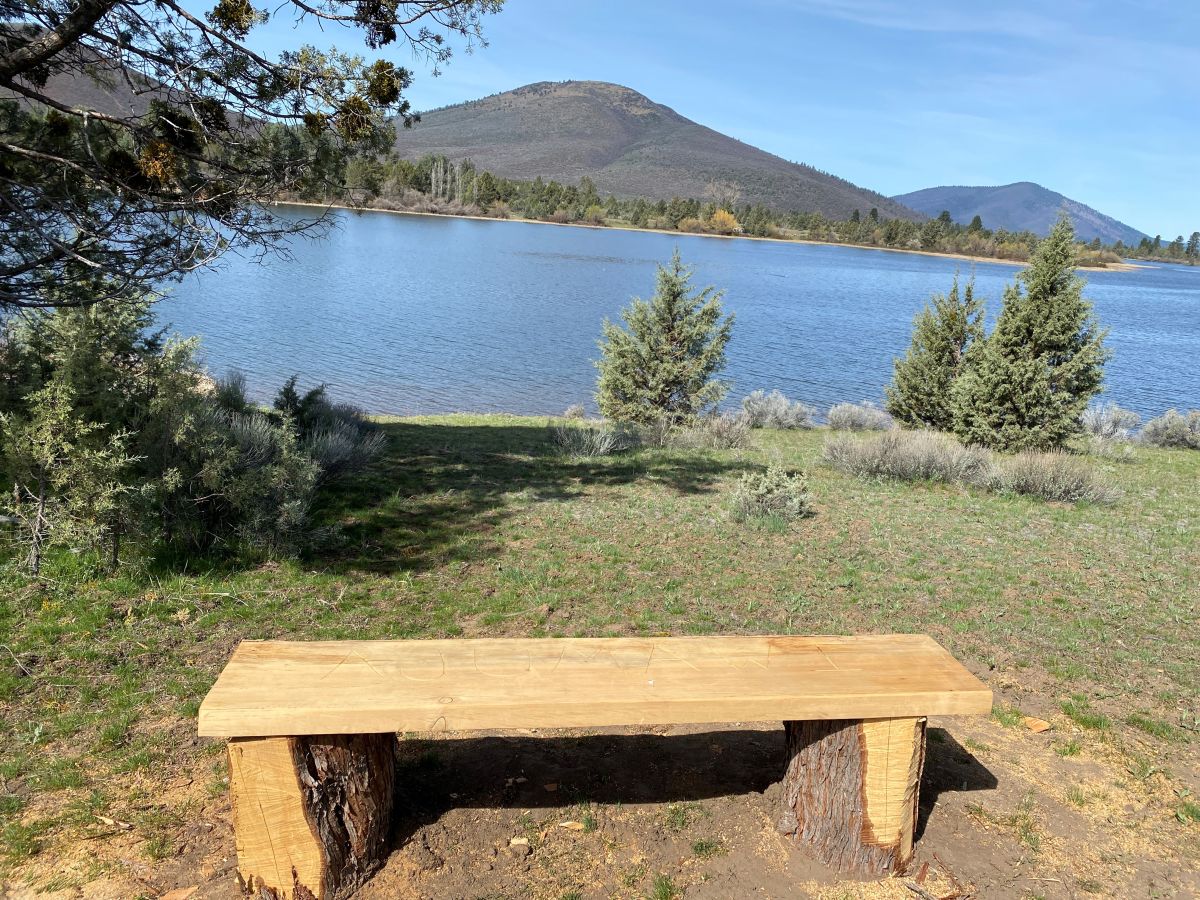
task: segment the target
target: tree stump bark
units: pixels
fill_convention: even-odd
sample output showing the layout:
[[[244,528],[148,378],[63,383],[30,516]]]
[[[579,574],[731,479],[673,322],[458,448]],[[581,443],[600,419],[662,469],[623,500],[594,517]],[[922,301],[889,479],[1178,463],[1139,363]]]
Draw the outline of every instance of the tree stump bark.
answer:
[[[395,736],[390,734],[346,735],[233,739],[229,744],[233,813],[239,876],[244,890],[259,900],[334,900],[348,895],[364,883],[385,860],[394,798],[395,766]]]
[[[820,861],[840,871],[873,876],[902,873],[912,857],[916,825],[919,787],[924,762],[926,720],[922,717],[866,720],[785,721],[788,763],[783,782],[783,812],[778,829],[811,850]]]

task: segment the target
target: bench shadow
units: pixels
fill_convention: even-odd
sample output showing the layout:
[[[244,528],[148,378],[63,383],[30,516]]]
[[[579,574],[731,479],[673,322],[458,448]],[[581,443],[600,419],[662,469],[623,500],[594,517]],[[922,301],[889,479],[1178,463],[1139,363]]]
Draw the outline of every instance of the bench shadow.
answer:
[[[451,562],[477,560],[500,552],[494,532],[522,502],[563,502],[586,496],[591,490],[643,481],[665,486],[678,494],[709,494],[726,473],[747,468],[744,462],[722,460],[708,453],[635,451],[604,457],[579,459],[556,453],[550,428],[533,425],[474,426],[407,423],[380,424],[386,443],[383,453],[366,471],[336,482],[332,489],[322,491],[313,510],[318,524],[332,527],[337,539],[309,553],[308,561],[332,572],[369,572],[379,574],[425,570]]]
[[[561,807],[577,804],[632,804],[698,800],[748,793],[762,793],[781,778],[784,768],[783,728],[772,730],[711,731],[687,734],[608,734],[572,737],[492,736],[473,738],[401,741],[398,764],[395,847],[403,846],[418,830],[437,821],[448,809],[465,807],[529,809]]]
[[[717,730],[683,734],[606,734],[577,737],[491,736],[445,739],[410,739],[399,742],[394,848],[402,847],[422,828],[436,822],[452,808],[534,809],[567,807],[576,804],[630,804],[698,801],[720,797],[767,792],[781,780],[787,763],[783,727],[764,730]],[[997,779],[942,728],[930,728],[922,787],[917,832],[919,838],[941,792],[994,789]]]
[[[917,841],[922,837],[931,813],[943,793],[992,790],[998,787],[998,781],[994,774],[983,765],[973,753],[962,745],[946,729],[930,727],[927,733],[925,766],[921,785],[916,835]]]

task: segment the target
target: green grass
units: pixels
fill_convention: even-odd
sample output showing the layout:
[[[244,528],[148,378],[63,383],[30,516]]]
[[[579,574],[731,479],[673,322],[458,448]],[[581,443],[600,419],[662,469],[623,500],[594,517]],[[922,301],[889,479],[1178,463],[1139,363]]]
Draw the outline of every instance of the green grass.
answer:
[[[970,815],[984,822],[1011,830],[1019,842],[1029,850],[1036,853],[1041,849],[1041,836],[1039,826],[1033,814],[1036,804],[1034,796],[1030,793],[1021,800],[1014,812],[1007,814],[998,814],[977,803],[968,804],[967,810]]]
[[[1169,724],[1142,713],[1134,713],[1126,717],[1125,723],[1130,726],[1148,735],[1167,741],[1178,741],[1184,738],[1178,729]]]
[[[701,839],[692,843],[692,851],[695,856],[702,859],[707,859],[725,852],[725,848],[719,841],[707,839]]]
[[[100,786],[111,796],[111,816],[134,822],[132,785],[160,785],[180,771],[194,774],[198,792],[222,790],[217,741],[193,747],[196,708],[239,639],[419,638],[500,635],[555,636],[676,634],[926,632],[979,672],[995,664],[1048,673],[1063,682],[1063,712],[1083,730],[1126,728],[1166,739],[1165,721],[1193,703],[1200,685],[1200,630],[1194,617],[1196,571],[1200,571],[1200,454],[1142,448],[1130,464],[1091,460],[1124,491],[1115,506],[1061,505],[938,485],[863,481],[820,464],[823,431],[755,432],[752,450],[717,452],[647,449],[615,457],[574,460],[551,453],[546,420],[499,416],[453,416],[388,422],[386,454],[366,473],[327,489],[313,512],[328,538],[303,559],[270,562],[207,558],[147,561],[110,576],[71,554],[51,555],[40,582],[21,576],[11,562],[0,568],[0,705],[6,739],[0,747],[0,775],[7,799],[0,799],[6,856],[20,860],[56,842],[77,843],[84,826],[64,812]],[[807,472],[816,515],[777,529],[739,525],[728,514],[729,491],[743,472],[772,462]],[[181,827],[167,817],[135,821],[150,856],[174,852]],[[999,708],[998,721],[1013,720],[1018,711]]]
[[[669,832],[680,832],[684,830],[701,817],[707,814],[698,803],[670,803],[664,815],[664,825]]]
[[[1023,713],[1017,708],[1002,704],[998,704],[993,707],[992,714],[992,718],[1000,724],[1006,727],[1015,727],[1021,725],[1024,719]]]
[[[1065,758],[1078,756],[1082,750],[1082,746],[1078,740],[1074,739],[1071,739],[1054,745],[1054,752],[1061,757]]]
[[[1075,694],[1068,700],[1061,702],[1061,708],[1068,718],[1081,728],[1088,730],[1106,731],[1111,727],[1111,723],[1107,716],[1093,710],[1089,700],[1082,695]]]
[[[655,879],[653,883],[651,892],[649,896],[650,900],[673,900],[681,895],[675,886],[671,878],[664,874],[659,874]]]

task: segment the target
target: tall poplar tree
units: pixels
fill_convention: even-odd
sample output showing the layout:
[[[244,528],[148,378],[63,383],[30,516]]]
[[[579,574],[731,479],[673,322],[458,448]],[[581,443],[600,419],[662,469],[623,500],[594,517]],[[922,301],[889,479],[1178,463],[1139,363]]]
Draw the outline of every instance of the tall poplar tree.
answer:
[[[1102,386],[1104,364],[1111,355],[1103,345],[1104,331],[1097,322],[1091,303],[1082,297],[1083,280],[1075,274],[1074,229],[1064,215],[1034,251],[1029,265],[1003,293],[1003,306],[992,334],[977,344],[968,355],[967,369],[954,385],[955,432],[967,442],[1007,451],[1059,448],[1080,429],[1080,416]]]
[[[956,276],[949,294],[935,294],[914,319],[912,342],[904,357],[895,359],[893,382],[885,388],[887,410],[896,420],[906,425],[927,427],[947,431],[953,429],[954,417],[952,390],[955,379],[963,372],[969,347],[984,336],[982,303],[974,298],[974,279],[967,283],[960,298],[959,282]]]
[[[683,264],[677,249],[668,265],[658,267],[655,292],[650,300],[635,298],[622,314],[626,328],[608,320],[604,321],[596,398],[602,413],[614,422],[649,423],[665,420],[672,424],[684,423],[718,404],[729,388],[715,377],[725,366],[725,348],[731,336],[734,315],[724,316],[721,301],[723,293],[710,286],[694,292],[691,287],[691,270]]]

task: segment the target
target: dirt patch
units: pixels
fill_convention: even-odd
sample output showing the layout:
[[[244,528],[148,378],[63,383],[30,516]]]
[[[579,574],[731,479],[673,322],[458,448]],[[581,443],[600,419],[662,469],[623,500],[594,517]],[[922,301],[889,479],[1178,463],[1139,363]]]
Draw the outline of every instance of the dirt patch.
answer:
[[[382,871],[359,893],[361,900],[433,900],[607,898],[893,898],[921,896],[908,887],[915,884],[931,896],[1002,898],[1108,896],[1192,897],[1200,893],[1200,877],[1182,854],[1195,833],[1163,813],[1174,784],[1132,779],[1101,746],[1072,757],[1059,756],[1065,722],[1042,735],[989,720],[931,720],[915,861],[906,877],[876,881],[847,880],[819,865],[775,830],[784,760],[783,731],[775,724],[413,736],[400,742],[398,807],[392,853]],[[42,859],[65,873],[104,861],[104,873],[83,886],[38,894],[10,885],[6,900],[128,900],[139,897],[203,900],[238,896],[228,799],[176,775],[158,797],[184,812],[170,857],[150,863],[130,832],[103,827],[70,858]]]

